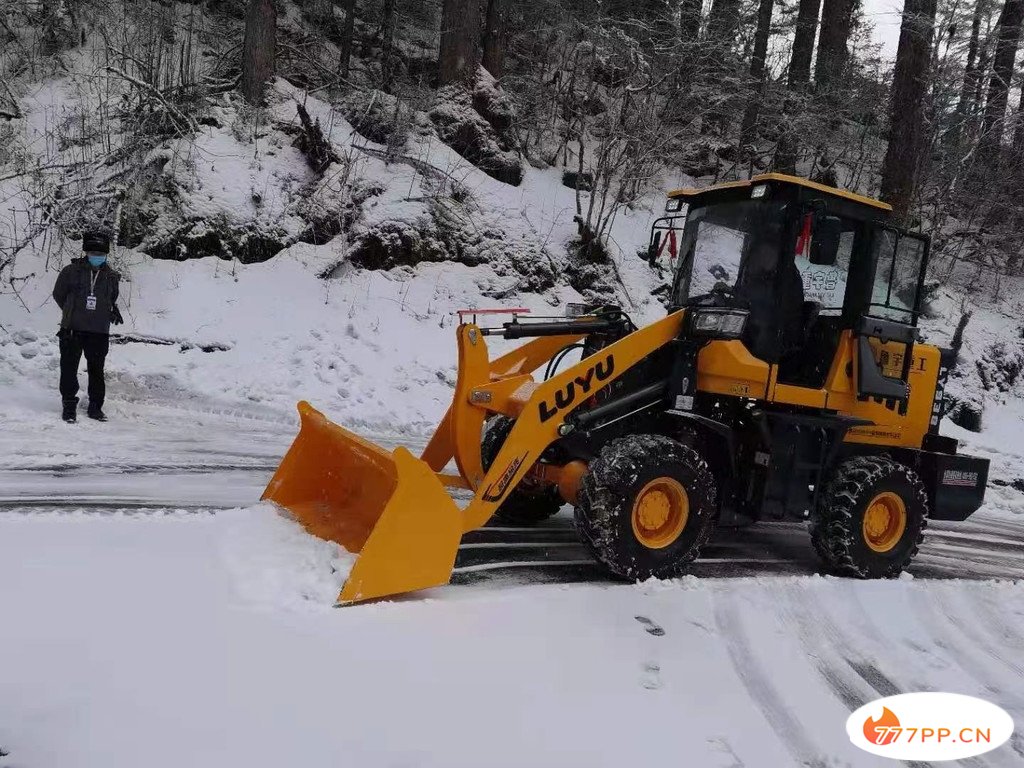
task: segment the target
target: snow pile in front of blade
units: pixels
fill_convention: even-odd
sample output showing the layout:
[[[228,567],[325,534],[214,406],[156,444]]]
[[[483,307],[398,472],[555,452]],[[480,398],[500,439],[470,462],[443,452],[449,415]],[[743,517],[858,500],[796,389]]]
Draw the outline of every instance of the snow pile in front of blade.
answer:
[[[316,610],[332,607],[357,557],[337,544],[312,536],[286,512],[267,501],[251,507],[221,513],[225,520],[222,552],[235,590],[245,602],[267,609]]]

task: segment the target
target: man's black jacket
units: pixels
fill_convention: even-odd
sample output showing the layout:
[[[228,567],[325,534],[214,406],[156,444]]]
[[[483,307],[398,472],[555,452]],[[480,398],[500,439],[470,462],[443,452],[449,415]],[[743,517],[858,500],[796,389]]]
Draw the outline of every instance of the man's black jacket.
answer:
[[[92,268],[85,256],[73,261],[60,272],[53,290],[53,298],[62,309],[61,329],[102,334],[109,334],[112,311],[119,295],[119,274],[106,264],[97,269]],[[87,309],[90,292],[96,297],[95,310]]]

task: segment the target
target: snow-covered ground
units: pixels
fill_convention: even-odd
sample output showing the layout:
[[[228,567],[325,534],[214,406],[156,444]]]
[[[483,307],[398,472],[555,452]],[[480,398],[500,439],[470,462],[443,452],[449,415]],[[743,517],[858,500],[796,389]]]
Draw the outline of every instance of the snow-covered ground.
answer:
[[[173,766],[473,766],[662,764],[671,759],[697,766],[861,766],[889,764],[854,749],[843,728],[849,711],[879,696],[918,690],[955,690],[996,701],[1018,719],[1024,715],[1024,670],[1020,658],[1024,597],[1019,583],[902,580],[874,584],[819,577],[683,580],[667,583],[444,590],[392,603],[333,610],[339,555],[264,506],[212,515],[6,515],[0,518],[0,578],[4,628],[0,635],[0,746],[11,753],[0,765],[123,768]],[[1012,766],[1024,762],[1024,745],[1019,738],[973,765]]]
[[[200,396],[175,406],[161,401],[113,399],[114,422],[67,427],[53,419],[43,382],[17,389],[7,412],[20,418],[0,432],[0,748],[11,753],[0,766],[277,766],[283,764],[385,766],[619,765],[680,759],[697,766],[870,766],[887,764],[850,746],[844,730],[847,713],[878,696],[921,690],[947,690],[981,696],[1024,718],[1024,599],[1018,490],[990,488],[990,504],[965,527],[934,525],[911,577],[878,584],[819,577],[804,530],[765,528],[710,544],[694,575],[674,582],[621,585],[606,582],[529,584],[524,575],[468,581],[390,602],[339,609],[331,607],[350,560],[337,548],[310,537],[268,505],[253,505],[293,431],[290,419],[257,407],[217,408]],[[969,437],[972,447],[1017,472],[1021,456],[1001,449],[1011,438],[1009,426]],[[1020,736],[971,766],[1015,766],[1024,762]],[[536,534],[541,541],[573,538],[565,519]],[[537,556],[585,558],[583,550],[560,543]],[[1010,410],[998,424],[1014,424],[1020,415]]]

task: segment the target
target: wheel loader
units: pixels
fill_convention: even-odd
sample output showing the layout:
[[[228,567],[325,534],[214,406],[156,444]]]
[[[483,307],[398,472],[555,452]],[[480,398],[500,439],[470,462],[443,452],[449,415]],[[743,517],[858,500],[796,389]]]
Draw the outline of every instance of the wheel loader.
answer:
[[[631,581],[682,575],[715,529],[772,521],[803,521],[826,571],[863,579],[898,576],[916,554],[928,519],[963,521],[983,503],[989,461],[960,454],[956,440],[939,434],[946,377],[953,353],[921,342],[918,327],[930,240],[895,226],[885,203],[794,177],[769,173],[742,181],[671,192],[644,256],[655,269],[671,268],[666,316],[640,328],[617,306],[584,307],[559,318],[461,316],[457,329],[458,373],[452,404],[419,457],[403,447],[388,451],[333,423],[305,402],[300,403],[301,430],[264,493],[316,535],[359,554],[338,598],[340,604],[369,600],[445,584],[450,580],[461,537],[496,517],[517,525],[538,522],[569,503],[581,541],[611,574]],[[526,343],[492,359],[486,341],[494,336]],[[473,496],[461,509],[448,491],[456,489]]]

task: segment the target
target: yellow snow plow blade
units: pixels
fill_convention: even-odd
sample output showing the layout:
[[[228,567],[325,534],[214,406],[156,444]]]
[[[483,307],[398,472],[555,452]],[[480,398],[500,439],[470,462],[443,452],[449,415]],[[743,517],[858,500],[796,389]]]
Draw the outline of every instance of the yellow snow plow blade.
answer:
[[[430,467],[400,446],[390,453],[329,420],[305,401],[298,403],[301,422],[300,431],[262,496],[289,510],[312,535],[338,543],[348,551],[359,555],[337,599],[341,603],[357,602],[447,584],[451,575],[462,533],[461,514]]]

